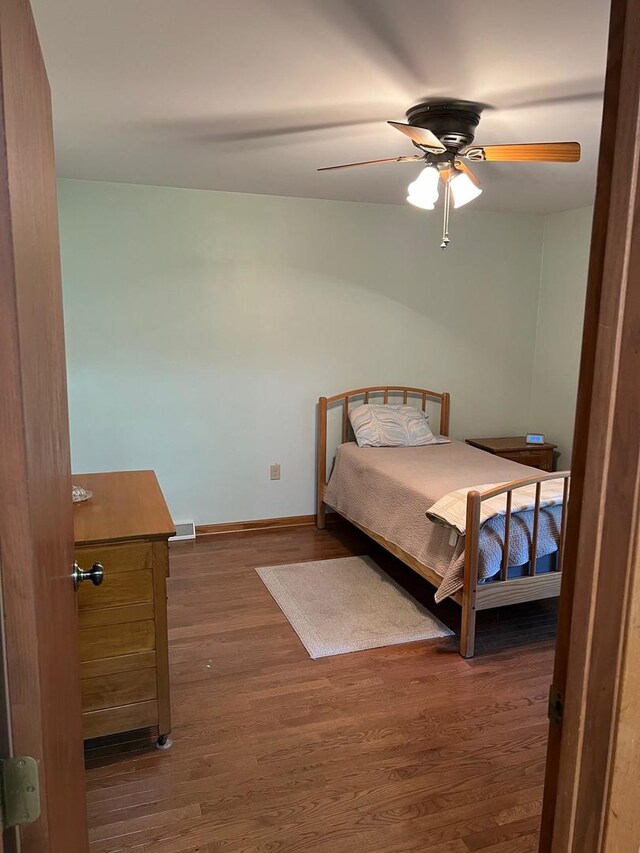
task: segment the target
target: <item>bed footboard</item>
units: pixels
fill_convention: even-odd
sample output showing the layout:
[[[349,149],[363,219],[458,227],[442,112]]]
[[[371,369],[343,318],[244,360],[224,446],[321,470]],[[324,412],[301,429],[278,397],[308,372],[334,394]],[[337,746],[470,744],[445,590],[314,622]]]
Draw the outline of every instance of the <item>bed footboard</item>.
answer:
[[[562,563],[565,540],[570,477],[570,471],[546,473],[510,482],[485,492],[471,491],[467,497],[465,554],[460,653],[466,659],[474,656],[477,611],[505,605],[559,596],[562,576]],[[501,495],[506,494],[505,530],[500,577],[496,581],[485,585],[479,585],[479,548],[481,505],[483,501]],[[546,480],[564,480],[561,527],[555,571],[543,574],[536,574],[541,492],[541,484]],[[529,557],[528,576],[510,579],[508,575],[510,535],[512,511],[512,494],[515,489],[536,484],[533,524]]]

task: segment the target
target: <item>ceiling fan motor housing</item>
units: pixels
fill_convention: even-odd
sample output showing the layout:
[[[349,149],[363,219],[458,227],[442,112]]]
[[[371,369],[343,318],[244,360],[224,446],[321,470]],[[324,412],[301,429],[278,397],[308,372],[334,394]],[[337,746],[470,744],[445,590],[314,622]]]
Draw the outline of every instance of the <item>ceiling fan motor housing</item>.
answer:
[[[457,152],[473,142],[476,129],[479,123],[482,109],[480,105],[462,101],[426,101],[411,107],[406,114],[409,125],[427,128],[438,137],[448,150]]]

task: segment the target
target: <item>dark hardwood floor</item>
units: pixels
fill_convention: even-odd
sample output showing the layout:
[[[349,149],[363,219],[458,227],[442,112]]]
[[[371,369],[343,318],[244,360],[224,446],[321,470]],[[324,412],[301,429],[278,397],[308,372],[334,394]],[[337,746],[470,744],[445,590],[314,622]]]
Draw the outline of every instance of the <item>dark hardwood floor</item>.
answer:
[[[454,637],[396,646],[312,661],[253,569],[257,566],[368,553],[457,632],[461,613],[456,605],[434,606],[432,588],[352,528],[338,523],[321,532],[311,528],[229,535],[172,548],[169,606],[174,747],[164,753],[153,748],[153,733],[143,732],[90,744],[86,754],[92,853],[255,853],[471,853],[523,853],[536,850],[546,741],[546,701],[551,674],[556,612],[555,602],[540,602],[480,614],[476,658],[467,662],[456,654]]]

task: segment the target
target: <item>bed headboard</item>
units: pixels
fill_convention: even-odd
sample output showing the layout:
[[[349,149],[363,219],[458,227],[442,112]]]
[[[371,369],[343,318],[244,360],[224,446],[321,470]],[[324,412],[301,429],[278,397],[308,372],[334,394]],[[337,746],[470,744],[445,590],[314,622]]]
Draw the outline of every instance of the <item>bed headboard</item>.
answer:
[[[317,485],[316,520],[319,528],[323,528],[325,519],[324,493],[327,483],[327,463],[328,413],[330,408],[342,406],[342,443],[347,442],[350,434],[349,407],[352,400],[358,404],[376,401],[386,404],[390,402],[414,405],[425,412],[430,401],[440,405],[440,434],[449,436],[450,396],[448,392],[441,393],[413,387],[388,385],[367,387],[344,392],[328,397],[320,397],[318,405],[317,458]]]

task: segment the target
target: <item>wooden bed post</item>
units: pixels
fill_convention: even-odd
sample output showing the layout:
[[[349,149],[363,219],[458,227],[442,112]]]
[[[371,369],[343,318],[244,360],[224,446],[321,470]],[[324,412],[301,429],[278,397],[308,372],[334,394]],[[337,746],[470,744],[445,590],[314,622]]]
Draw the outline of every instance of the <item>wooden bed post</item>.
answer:
[[[326,463],[327,441],[327,397],[320,397],[318,405],[317,459],[316,523],[317,529],[325,529],[326,523],[325,516],[326,510],[324,502],[324,494],[326,483]]]
[[[478,581],[479,543],[479,528],[481,505],[481,497],[479,491],[470,491],[467,496],[466,529],[464,576],[460,649],[460,654],[465,658],[473,658],[475,649],[476,611],[476,597]]]
[[[443,392],[441,400],[440,429],[440,434],[449,437],[450,398],[450,394],[447,392]]]

